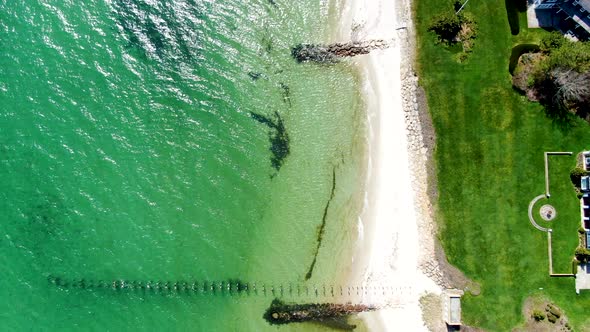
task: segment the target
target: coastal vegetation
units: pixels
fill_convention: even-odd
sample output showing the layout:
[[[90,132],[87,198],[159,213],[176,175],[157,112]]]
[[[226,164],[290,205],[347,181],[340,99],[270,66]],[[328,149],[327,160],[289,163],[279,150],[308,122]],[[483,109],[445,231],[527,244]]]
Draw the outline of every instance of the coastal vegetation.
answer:
[[[266,125],[269,129],[269,137],[271,157],[271,166],[278,172],[283,164],[285,159],[289,154],[290,150],[289,145],[290,140],[284,124],[284,122],[280,114],[276,110],[274,113],[274,117],[267,116],[253,112],[249,113],[252,118],[262,124]]]
[[[312,276],[322,242],[325,230],[326,222],[329,209],[330,205],[333,200],[335,195],[336,183],[336,168],[333,168],[332,177],[332,185],[329,198],[324,208],[322,218],[322,222],[317,231],[317,245],[315,249],[314,256],[313,260],[305,276],[305,280],[309,280]]]
[[[434,19],[454,4],[450,1],[417,0],[414,7],[418,40],[417,64],[421,85],[426,91],[429,109],[437,136],[435,153],[439,199],[436,207],[440,239],[450,262],[459,268],[470,278],[481,285],[481,294],[476,296],[466,294],[463,299],[463,320],[467,324],[495,331],[505,331],[524,324],[531,316],[524,317],[521,310],[526,299],[535,295],[545,296],[565,313],[574,329],[582,328],[587,321],[586,309],[590,304],[590,293],[575,294],[573,278],[549,278],[547,268],[546,234],[533,229],[527,219],[527,207],[531,199],[544,191],[543,151],[572,151],[576,153],[588,148],[586,139],[590,134],[590,125],[568,112],[560,119],[548,116],[541,104],[530,101],[512,88],[509,66],[512,49],[519,44],[540,44],[550,33],[541,29],[531,30],[527,28],[526,13],[518,11],[519,34],[513,35],[506,12],[506,2],[501,0],[471,1],[465,7],[478,22],[478,40],[467,61],[459,63],[452,49],[440,47],[438,37],[429,30]],[[577,231],[580,225],[579,202],[569,180],[570,171],[575,165],[574,157],[558,156],[551,159],[551,203],[557,210],[557,217],[545,226],[553,228],[553,261],[555,271],[570,271],[574,251],[578,244]],[[540,201],[537,209],[548,201]]]
[[[530,100],[541,102],[552,116],[562,118],[569,112],[590,121],[588,110],[590,106],[590,42],[573,42],[565,38],[558,32],[554,32],[544,37],[537,48],[527,48],[534,53],[518,55],[518,59],[511,59],[518,61],[514,69],[513,84],[519,90],[524,92]]]

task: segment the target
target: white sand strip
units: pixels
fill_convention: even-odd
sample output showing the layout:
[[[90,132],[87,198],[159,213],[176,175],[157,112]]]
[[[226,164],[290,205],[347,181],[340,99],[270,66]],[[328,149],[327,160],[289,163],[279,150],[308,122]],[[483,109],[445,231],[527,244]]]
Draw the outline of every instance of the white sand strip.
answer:
[[[364,319],[372,331],[417,331],[426,330],[419,305],[419,299],[426,291],[440,294],[441,289],[421,272],[420,264],[434,255],[432,230],[429,211],[425,210],[423,202],[426,195],[426,178],[417,176],[416,168],[423,168],[425,159],[420,153],[422,147],[415,144],[410,147],[408,134],[419,135],[419,131],[406,129],[408,110],[408,96],[413,90],[406,87],[408,82],[401,80],[409,72],[409,51],[406,26],[411,24],[409,4],[406,0],[358,0],[346,4],[343,13],[341,40],[366,40],[375,39],[394,40],[393,46],[385,50],[378,50],[356,59],[360,66],[364,83],[370,132],[369,153],[366,205],[359,222],[360,238],[357,252],[353,258],[353,269],[350,284],[387,285],[397,288],[411,290],[397,294],[367,294],[362,301],[368,304],[382,305],[383,309],[376,312],[363,314]],[[411,141],[422,141],[410,136]],[[402,88],[405,95],[402,99]]]

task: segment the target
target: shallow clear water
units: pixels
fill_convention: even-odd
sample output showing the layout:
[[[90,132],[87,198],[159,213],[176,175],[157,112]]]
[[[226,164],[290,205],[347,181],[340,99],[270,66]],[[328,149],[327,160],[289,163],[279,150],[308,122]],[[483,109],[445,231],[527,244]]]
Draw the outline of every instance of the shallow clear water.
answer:
[[[0,260],[4,270],[0,279],[0,321],[6,330],[201,330],[205,331],[274,330],[261,319],[273,296],[260,296],[138,291],[56,286],[48,282],[48,275],[70,280],[216,281],[234,278],[253,284],[332,283],[346,268],[337,262],[351,253],[347,249],[355,238],[354,226],[359,208],[364,148],[364,124],[355,69],[346,63],[330,66],[297,63],[290,58],[290,47],[301,42],[327,41],[337,10],[331,2],[310,1],[149,1],[127,0],[99,1],[0,1],[0,193]],[[325,213],[327,223],[311,280],[304,280],[317,248],[318,231]],[[335,195],[327,209],[335,173]],[[301,324],[290,329],[324,329]],[[276,129],[280,121],[285,131]]]

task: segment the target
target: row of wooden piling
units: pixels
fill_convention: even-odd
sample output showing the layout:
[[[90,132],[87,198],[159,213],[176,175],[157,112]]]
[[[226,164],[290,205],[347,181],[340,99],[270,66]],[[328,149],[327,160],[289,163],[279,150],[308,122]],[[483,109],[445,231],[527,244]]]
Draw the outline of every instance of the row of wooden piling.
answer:
[[[289,283],[288,285],[279,284],[251,283],[235,279],[231,279],[220,281],[201,281],[195,280],[191,281],[131,280],[120,279],[106,280],[98,280],[82,278],[67,278],[51,275],[46,278],[49,284],[64,289],[77,289],[123,291],[171,294],[175,293],[193,295],[254,295],[282,297],[291,296],[313,296],[317,297],[358,296],[381,293],[386,294],[403,292],[408,290],[397,287],[377,286],[352,287],[348,286],[338,286],[326,284],[314,285],[306,285]]]

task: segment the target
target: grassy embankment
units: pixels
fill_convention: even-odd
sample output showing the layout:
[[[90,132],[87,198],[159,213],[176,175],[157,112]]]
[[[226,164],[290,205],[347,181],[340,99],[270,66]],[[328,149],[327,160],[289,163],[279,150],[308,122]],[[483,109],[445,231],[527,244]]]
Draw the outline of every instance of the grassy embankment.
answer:
[[[539,104],[529,102],[512,89],[508,66],[511,49],[515,44],[537,42],[546,31],[526,29],[526,16],[521,13],[519,35],[512,36],[504,0],[470,1],[465,8],[476,16],[479,31],[474,50],[465,63],[460,64],[448,48],[435,44],[436,37],[427,30],[433,16],[452,6],[452,1],[415,0],[415,20],[418,31],[418,63],[421,85],[425,88],[437,136],[436,158],[439,201],[437,205],[441,239],[449,260],[482,286],[480,296],[464,296],[463,316],[465,323],[493,330],[508,330],[523,322],[522,305],[526,298],[535,294],[544,294],[564,310],[575,327],[580,328],[589,323],[586,307],[590,308],[590,292],[575,295],[573,278],[549,278],[548,273],[546,234],[534,229],[529,223],[527,216],[528,203],[536,196],[544,193],[543,151],[579,151],[589,148],[590,125],[574,118],[569,124],[558,123],[547,117]],[[550,160],[552,197],[537,204],[551,203],[557,208],[558,216],[551,226],[554,230],[554,268],[556,272],[570,272],[580,219],[578,201],[569,181],[569,171],[575,164],[574,157],[556,156]]]

